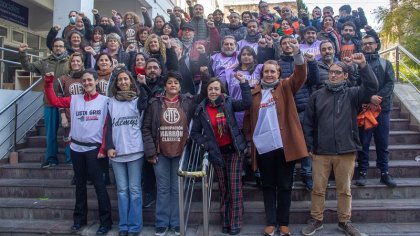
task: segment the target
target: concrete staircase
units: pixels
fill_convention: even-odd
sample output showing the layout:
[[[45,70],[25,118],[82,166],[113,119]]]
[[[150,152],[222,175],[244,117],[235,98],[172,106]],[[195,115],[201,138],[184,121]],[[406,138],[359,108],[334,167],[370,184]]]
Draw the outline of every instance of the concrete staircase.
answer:
[[[19,150],[19,163],[13,165],[5,163],[0,166],[0,235],[90,235],[97,228],[97,204],[93,186],[88,186],[90,231],[86,230],[73,234],[68,230],[72,223],[72,216],[74,205],[74,187],[70,183],[73,173],[71,166],[63,163],[65,159],[62,147],[59,151],[60,166],[41,170],[40,165],[43,161],[46,143],[45,138],[45,128],[41,120]],[[401,112],[400,103],[395,102],[392,113],[390,141],[390,173],[399,185],[395,188],[389,188],[379,183],[379,171],[375,166],[375,154],[373,145],[370,152],[371,160],[367,187],[360,187],[352,186],[353,202],[353,212],[352,219],[355,224],[363,223],[363,228],[375,235],[403,235],[399,231],[394,234],[374,234],[377,231],[369,231],[369,225],[396,225],[392,229],[404,228],[400,225],[411,225],[420,222],[420,162],[414,159],[420,155],[420,133],[418,127],[410,124],[409,114]],[[244,183],[244,229],[242,235],[259,235],[265,223],[265,217],[261,191],[255,187],[253,182],[249,181]],[[309,219],[310,193],[306,191],[300,180],[296,179],[294,186],[290,223],[294,224],[303,224]],[[192,207],[188,235],[202,235],[200,226],[201,214],[200,191],[196,191]],[[335,224],[336,218],[335,184],[332,179],[327,194],[325,222]],[[215,185],[210,213],[211,235],[222,235],[219,225],[218,198],[217,188]],[[153,208],[144,209],[144,221],[147,227],[142,235],[153,235],[154,212]],[[113,184],[107,188],[111,199],[114,222],[118,221],[116,188]],[[341,235],[336,231],[326,231],[317,235]],[[295,235],[299,234],[300,225],[290,227]],[[415,232],[403,231],[411,235],[420,235],[420,228],[416,228]],[[116,235],[117,225],[114,229],[110,235]]]

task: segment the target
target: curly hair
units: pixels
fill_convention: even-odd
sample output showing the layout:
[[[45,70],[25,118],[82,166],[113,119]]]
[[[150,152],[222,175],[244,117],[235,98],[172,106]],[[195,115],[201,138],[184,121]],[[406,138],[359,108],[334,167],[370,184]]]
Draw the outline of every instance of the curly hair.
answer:
[[[126,19],[128,15],[129,17],[129,15],[133,17],[134,23],[135,24],[139,24],[140,22],[139,16],[136,13],[129,11],[125,13],[123,18],[123,22],[121,22],[125,25],[126,23]]]
[[[163,62],[166,63],[167,56],[166,55],[166,48],[165,44],[164,44],[159,36],[155,34],[150,34],[145,43],[144,44],[144,51],[149,55],[156,53],[157,52],[151,52],[150,49],[149,45],[152,39],[156,39],[158,40],[159,48],[159,53],[162,57],[163,58]]]

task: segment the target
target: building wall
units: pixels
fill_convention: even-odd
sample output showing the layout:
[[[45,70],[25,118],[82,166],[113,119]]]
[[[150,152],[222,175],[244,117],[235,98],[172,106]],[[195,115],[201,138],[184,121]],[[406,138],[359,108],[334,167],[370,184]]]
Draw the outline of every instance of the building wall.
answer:
[[[233,9],[236,13],[237,12],[241,13],[245,11],[258,12],[258,2],[260,1],[239,1],[225,0],[223,11],[225,16],[225,22],[229,22],[227,21],[227,17],[229,14],[229,9]],[[287,2],[271,1],[265,1],[268,2],[269,8],[271,13],[275,13],[279,15],[274,9],[275,6],[281,6],[279,7],[288,6],[292,9],[294,15],[297,15],[297,6],[296,1]]]

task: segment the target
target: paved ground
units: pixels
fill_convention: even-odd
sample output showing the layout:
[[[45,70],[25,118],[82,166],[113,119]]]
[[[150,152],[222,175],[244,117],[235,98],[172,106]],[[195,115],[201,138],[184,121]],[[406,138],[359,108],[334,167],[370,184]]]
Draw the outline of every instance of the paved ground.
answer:
[[[413,223],[395,223],[391,224],[379,223],[369,223],[367,224],[355,224],[365,236],[420,236],[420,225]],[[337,229],[337,224],[325,224],[323,230],[319,231],[314,235],[319,236],[340,236],[345,234]],[[262,236],[263,226],[258,225],[245,225],[239,235],[244,236]],[[193,226],[188,229],[186,236],[199,236],[203,235],[202,228],[201,226]],[[222,234],[220,226],[212,225],[210,228],[209,236],[225,236],[229,234]],[[83,231],[82,235],[94,235],[98,225],[95,224],[88,227]],[[305,225],[289,225],[293,235],[300,235],[300,230]],[[154,228],[151,226],[145,226],[142,236],[154,236]],[[118,235],[117,228],[115,225],[108,235],[111,236]],[[169,232],[165,236],[173,236],[173,232]]]

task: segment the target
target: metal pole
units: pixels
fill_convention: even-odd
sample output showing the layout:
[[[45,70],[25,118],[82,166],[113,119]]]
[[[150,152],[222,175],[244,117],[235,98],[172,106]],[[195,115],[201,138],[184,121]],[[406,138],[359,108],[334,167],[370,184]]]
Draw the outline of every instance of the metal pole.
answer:
[[[16,151],[17,135],[17,124],[18,108],[18,103],[15,103],[15,107],[14,122],[14,133],[13,138],[14,136],[13,141],[13,149],[12,149],[14,153]]]
[[[186,234],[184,210],[184,178],[180,176],[178,176],[178,180],[179,198],[179,208],[180,226],[180,234],[181,236],[185,236]]]
[[[208,178],[208,175],[204,175],[202,179],[202,185],[203,203],[203,236],[208,236],[209,234],[209,213],[208,192],[209,186],[207,182]]]
[[[396,82],[399,82],[400,80],[400,67],[399,62],[400,58],[399,53],[399,46],[397,46],[396,49]]]
[[[5,64],[2,60],[2,62],[0,62],[0,89],[3,89],[3,85],[4,81],[3,82],[4,78]],[[0,37],[0,45],[3,49],[4,47],[4,37]],[[0,59],[4,60],[4,50],[1,50],[0,57]]]

